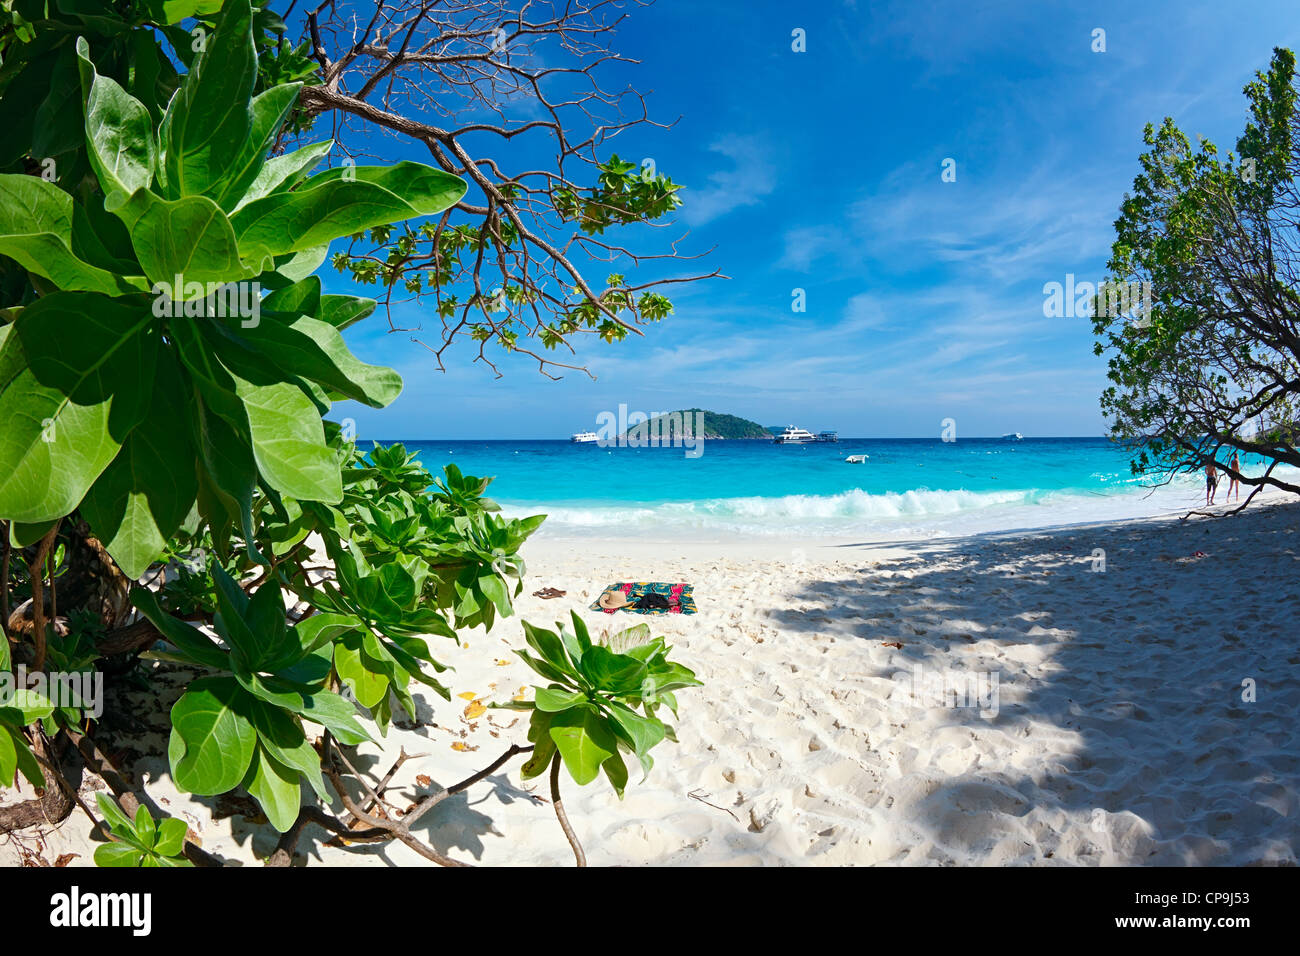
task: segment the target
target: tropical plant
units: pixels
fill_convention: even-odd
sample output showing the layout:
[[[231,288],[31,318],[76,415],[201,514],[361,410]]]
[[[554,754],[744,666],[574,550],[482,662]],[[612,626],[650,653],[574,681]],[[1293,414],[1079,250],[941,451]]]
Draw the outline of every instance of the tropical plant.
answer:
[[[0,115],[32,84],[51,82],[40,109],[73,103],[77,133],[48,157],[34,125],[0,171],[0,519],[4,531],[0,561],[0,678],[12,679],[18,660],[32,673],[130,665],[141,655],[181,663],[194,675],[172,707],[168,760],[175,784],[200,796],[244,790],[283,837],[271,862],[287,863],[307,820],[361,843],[398,839],[436,863],[456,863],[411,835],[410,826],[430,806],[534,747],[514,745],[489,768],[437,794],[399,820],[351,801],[344,777],[353,770],[345,751],[387,730],[399,708],[415,718],[414,684],[449,698],[431,641],[510,616],[526,569],[518,550],[544,517],[505,518],[485,493],[491,480],[448,466],[436,477],[401,445],[358,450],[349,431],[324,417],[344,398],[382,408],[401,392],[397,372],[357,360],[340,333],[374,311],[374,300],[324,292],[316,272],[334,240],[446,214],[466,192],[462,178],[412,162],[314,171],[332,147],[327,141],[278,155],[283,139],[311,125],[301,95],[315,82],[276,16],[243,0],[50,5],[4,0],[0,32]],[[84,705],[16,688],[0,697],[0,786],[22,776],[47,791],[38,815],[0,811],[0,826],[72,810],[59,765],[60,743],[72,742],[122,802],[99,804],[115,841],[95,854],[105,865],[165,865],[178,857],[213,864],[173,820],[158,825],[103,756]],[[607,731],[648,769],[649,749],[669,732],[653,714],[691,674],[668,660],[661,642],[646,642],[637,689],[593,667],[614,653],[597,646],[554,668],[559,686],[591,695],[568,710],[594,714],[592,741]],[[345,823],[320,807],[339,799],[352,820]],[[575,780],[590,768],[575,755]],[[610,780],[626,780],[608,757]]]
[[[593,642],[583,619],[572,611],[572,633],[557,623],[558,633],[524,623],[525,639],[535,656],[523,650],[514,651],[548,684],[534,687],[535,699],[498,705],[531,713],[528,737],[534,751],[521,770],[525,779],[550,771],[551,801],[580,866],[585,864],[585,854],[564,813],[558,778],[561,762],[579,786],[592,782],[603,772],[621,800],[630,777],[623,754],[633,754],[647,776],[654,764],[650,751],[665,739],[676,740],[674,730],[657,715],[661,706],[677,714],[676,690],[701,685],[689,668],[668,660],[669,649],[663,638],[653,638],[644,622]]]
[[[183,821],[169,817],[157,823],[144,805],[138,807],[134,820],[124,812],[115,799],[99,792],[96,796],[97,804],[114,840],[96,847],[94,858],[97,865],[104,867],[188,867],[193,865],[182,854],[187,828]]]
[[[1210,463],[1255,490],[1269,486],[1300,492],[1300,484],[1276,470],[1279,463],[1300,468],[1300,218],[1300,123],[1293,53],[1278,48],[1268,69],[1244,88],[1251,116],[1233,154],[1223,155],[1204,137],[1195,147],[1171,119],[1145,130],[1142,170],[1120,210],[1107,280],[1092,309],[1097,355],[1108,355],[1109,386],[1100,399],[1114,438],[1132,446],[1134,472],[1154,471],[1166,476],[1203,469]],[[1151,312],[1136,316],[1114,307],[1114,290],[1142,286],[1151,290]],[[1242,473],[1229,462],[1235,452],[1263,456],[1264,473]]]

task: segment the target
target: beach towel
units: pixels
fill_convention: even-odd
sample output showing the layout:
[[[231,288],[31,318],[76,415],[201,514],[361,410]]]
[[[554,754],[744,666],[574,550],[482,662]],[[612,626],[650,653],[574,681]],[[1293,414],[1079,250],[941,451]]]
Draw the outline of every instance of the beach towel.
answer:
[[[607,594],[613,592],[620,593],[624,600],[635,602],[647,595],[657,595],[666,600],[668,607],[638,607],[630,605],[620,608],[605,608],[600,605],[600,596],[589,608],[613,615],[616,609],[639,614],[660,614],[675,613],[692,614],[696,613],[692,585],[683,583],[641,582],[621,582],[612,584],[603,589],[602,594]]]

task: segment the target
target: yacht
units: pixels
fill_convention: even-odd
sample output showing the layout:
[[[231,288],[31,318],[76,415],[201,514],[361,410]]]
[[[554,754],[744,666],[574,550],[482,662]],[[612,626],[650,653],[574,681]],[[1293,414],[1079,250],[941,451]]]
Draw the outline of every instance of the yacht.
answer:
[[[587,431],[572,434],[570,443],[595,443],[599,441],[599,436],[594,432]]]
[[[1018,441],[1023,440],[1023,435],[1017,431],[1000,436],[1002,440],[1007,440]]]
[[[837,432],[832,430],[833,431],[822,431],[816,434],[816,441],[821,442],[829,442],[834,443],[839,441]]]
[[[811,443],[818,440],[811,432],[789,424],[782,433],[774,437],[774,443],[781,444],[794,444]]]

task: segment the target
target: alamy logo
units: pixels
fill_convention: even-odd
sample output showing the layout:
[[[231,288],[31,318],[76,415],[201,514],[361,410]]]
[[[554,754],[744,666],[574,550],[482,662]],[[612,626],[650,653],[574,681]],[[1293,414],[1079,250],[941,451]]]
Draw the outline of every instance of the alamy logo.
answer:
[[[57,928],[77,928],[81,927],[102,928],[124,927],[132,929],[134,937],[150,936],[152,902],[150,893],[82,893],[75,884],[68,893],[56,893],[51,898],[50,926]]]
[[[597,415],[597,444],[602,447],[681,447],[686,449],[685,458],[697,458],[702,456],[705,430],[704,412],[660,412],[648,413],[637,411],[629,412],[626,403],[620,403],[617,413],[605,410]]]
[[[893,674],[891,679],[899,688],[889,696],[888,702],[891,708],[966,708],[977,709],[980,716],[986,719],[996,718],[1000,710],[999,673],[990,671],[947,670],[938,672],[927,672],[919,662],[913,672],[900,671]]]
[[[103,711],[103,674],[98,671],[76,672],[36,672],[29,675],[25,664],[19,664],[12,672],[0,670],[0,707],[11,706],[20,691],[26,691],[50,702],[56,707],[80,710],[92,718],[99,718]]]
[[[256,328],[260,323],[260,310],[261,290],[258,282],[217,283],[213,282],[184,281],[183,276],[177,274],[171,283],[156,282],[150,290],[154,296],[153,313],[156,317],[193,318],[208,316],[220,318],[239,318],[243,328]]]
[[[1111,317],[1132,316],[1134,326],[1145,327],[1150,325],[1153,306],[1152,285],[1148,282],[1104,282],[1096,284],[1090,281],[1076,282],[1074,273],[1067,273],[1064,283],[1051,281],[1043,285],[1043,315],[1049,318],[1091,318],[1099,305],[1103,316]]]

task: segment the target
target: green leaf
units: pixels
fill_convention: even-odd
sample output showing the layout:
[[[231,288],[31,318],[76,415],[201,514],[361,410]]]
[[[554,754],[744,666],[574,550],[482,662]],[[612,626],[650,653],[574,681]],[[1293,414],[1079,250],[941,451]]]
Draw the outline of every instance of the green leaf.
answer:
[[[315,406],[298,387],[287,382],[257,384],[234,374],[237,394],[243,403],[253,441],[253,454],[260,473],[270,486],[289,497],[335,504],[343,499],[338,460],[333,451],[325,444],[323,427]]]
[[[304,697],[304,707],[299,712],[301,716],[330,730],[339,741],[346,745],[355,745],[372,740],[369,735],[355,719],[355,706],[339,695],[329,691],[320,691]]]
[[[546,772],[557,750],[555,743],[550,734],[551,714],[535,710],[532,715],[527,738],[534,746],[534,750],[527,761],[522,765],[521,772],[523,779],[530,779]]]
[[[302,774],[322,801],[328,803],[330,799],[322,775],[320,757],[312,746],[301,726],[291,715],[261,700],[254,705],[252,716],[259,740],[269,755],[281,764]]]
[[[167,818],[159,824],[157,841],[154,846],[155,852],[164,857],[176,857],[182,854],[187,833],[187,826],[184,821],[174,818]]]
[[[402,162],[390,167],[344,167],[313,176],[292,192],[273,194],[244,206],[231,218],[244,259],[268,258],[307,248],[375,226],[442,212],[460,200],[467,188],[463,180],[442,171],[416,163]]]
[[[142,804],[138,806],[134,823],[136,835],[143,846],[152,848],[155,842],[157,829],[154,820],[146,807]]]
[[[163,0],[162,5],[164,18],[161,22],[168,24],[174,24],[191,17],[200,16],[209,16],[221,10],[224,0]]]
[[[628,770],[621,754],[616,751],[602,764],[602,768],[618,796],[622,800],[628,780]]]
[[[547,679],[561,683],[573,683],[572,677],[568,674],[551,665],[543,660],[536,658],[524,651],[516,649],[513,652],[522,659],[536,672]]]
[[[556,714],[552,718],[549,732],[570,774],[578,785],[590,783],[599,773],[602,764],[618,750],[615,737],[597,714],[589,707],[580,707]]]
[[[26,688],[15,688],[2,698],[4,704],[0,706],[0,718],[16,726],[26,726],[50,716],[56,709],[54,705],[47,697]]]
[[[245,777],[258,745],[255,730],[244,714],[249,710],[249,696],[231,676],[195,680],[173,707],[171,713],[173,730],[182,743],[181,756],[171,762],[172,774],[178,785],[188,792],[200,795],[217,795],[238,787]]]
[[[172,201],[152,199],[131,227],[132,244],[147,278],[153,283],[152,294],[175,293],[174,298],[181,300],[186,293],[184,289],[170,289],[178,276],[186,283],[227,282],[256,274],[244,269],[231,224],[217,204],[205,196],[192,196]]]
[[[6,424],[0,432],[0,516],[29,524],[54,519],[70,513],[117,454],[123,441],[144,415],[151,394],[158,340],[146,332],[152,318],[141,297],[111,299],[90,293],[59,293],[46,296],[24,309],[15,325],[0,328],[0,420]]]
[[[42,769],[19,730],[0,721],[0,785],[7,787],[12,786],[18,771],[35,787],[45,787],[45,782]]]
[[[112,830],[120,835],[136,835],[135,825],[127,814],[122,810],[117,802],[113,797],[101,792],[96,794],[96,802],[101,813]]]
[[[313,649],[336,641],[344,634],[361,626],[360,619],[351,614],[328,612],[319,612],[298,622],[294,627],[298,632],[299,640],[303,647]]]
[[[640,715],[622,703],[615,701],[607,701],[604,706],[621,731],[622,735],[633,751],[639,756],[646,753],[665,738],[665,730],[663,723],[657,719]]]
[[[246,191],[255,182],[263,167],[266,156],[274,144],[277,134],[284,119],[297,100],[303,83],[289,83],[272,87],[254,98],[250,104],[251,124],[242,153],[232,165],[222,170],[221,178],[207,193],[223,210],[230,212],[247,202]]]
[[[147,285],[143,279],[121,276],[83,261],[72,251],[75,208],[71,196],[39,177],[4,173],[0,178],[0,254],[12,258],[23,268],[47,279],[62,290],[97,292],[110,296],[146,291]]]
[[[215,669],[230,670],[229,654],[221,649],[203,632],[165,612],[158,603],[155,595],[147,589],[137,587],[132,589],[130,596],[133,604],[160,632],[166,640],[175,646],[189,659]]]
[[[614,653],[601,645],[594,645],[584,655],[579,668],[592,684],[602,690],[614,693],[637,693],[648,671],[646,664],[632,657]]]
[[[263,348],[275,355],[279,365],[285,372],[317,383],[341,395],[375,407],[383,407],[395,400],[402,390],[402,377],[391,368],[363,363],[354,356],[335,327],[308,315],[303,315],[290,319],[265,313],[256,334]]]
[[[95,849],[93,856],[96,865],[100,867],[112,867],[117,868],[141,866],[147,851],[122,843],[107,843],[99,846]]]
[[[317,317],[341,331],[373,313],[377,303],[373,299],[343,295],[322,295],[321,306]]]
[[[304,147],[292,153],[267,160],[232,212],[237,211],[249,203],[273,193],[286,191],[302,180],[308,172],[327,156],[334,143],[330,140]]]
[[[581,703],[585,703],[587,699],[585,694],[579,691],[570,691],[551,688],[536,688],[535,705],[539,711],[554,713],[562,712]]]
[[[478,585],[483,594],[496,606],[503,616],[509,616],[512,612],[512,607],[505,583],[493,572],[478,577]]]
[[[563,673],[577,674],[560,639],[554,632],[532,626],[527,622],[523,622],[526,642],[550,665]]]
[[[361,649],[362,635],[359,631],[346,636],[336,643],[334,649],[334,664],[340,678],[345,681],[360,704],[367,708],[373,708],[385,698],[390,682],[388,676],[370,665],[368,658]]]
[[[193,463],[195,453],[189,442],[189,423],[184,416],[184,388],[175,358],[168,352],[160,356],[157,378],[157,394],[167,397],[152,404],[143,422],[131,432],[115,459],[95,483],[81,505],[82,514],[123,571],[131,578],[137,578],[165,552],[168,539],[176,532],[194,504],[198,486]]]
[[[157,147],[148,110],[112,79],[99,75],[89,57],[89,47],[85,39],[79,37],[76,43],[86,115],[85,128],[89,159],[105,195],[105,208],[112,213],[122,207],[137,190],[148,188],[158,165]]]
[[[259,803],[271,824],[281,833],[286,832],[296,821],[301,805],[299,774],[270,755],[264,746],[259,746],[244,785],[249,794]]]
[[[169,105],[160,128],[160,165],[167,196],[173,198],[218,193],[227,174],[241,169],[240,159],[245,150],[252,125],[250,102],[256,77],[256,52],[253,39],[252,17],[248,0],[227,0],[218,24]]]

